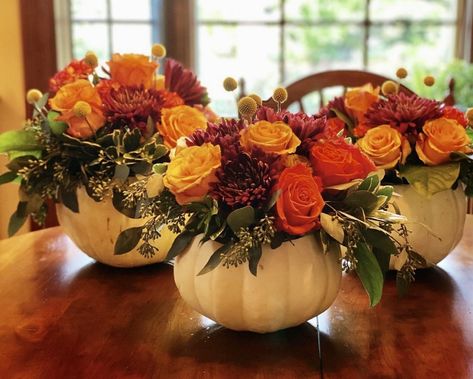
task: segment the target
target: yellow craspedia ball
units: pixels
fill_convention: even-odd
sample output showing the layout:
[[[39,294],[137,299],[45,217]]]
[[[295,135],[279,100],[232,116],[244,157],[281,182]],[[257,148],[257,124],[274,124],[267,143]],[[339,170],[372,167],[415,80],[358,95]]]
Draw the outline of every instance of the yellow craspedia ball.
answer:
[[[156,43],[158,44],[153,44],[152,49],[152,55],[158,58],[162,58],[166,56],[166,49],[164,45],[160,44]]]
[[[245,96],[238,101],[238,111],[242,116],[249,117],[253,116],[256,112],[257,108],[257,104],[255,100],[249,96]]]
[[[84,101],[77,101],[73,107],[73,113],[78,117],[85,117],[91,113],[92,111],[90,104]]]
[[[470,124],[473,124],[473,108],[468,108],[465,114],[465,115]]]
[[[385,96],[397,93],[399,88],[398,85],[398,84],[391,80],[387,80],[382,84],[381,89],[382,92]]]
[[[235,90],[236,88],[237,90],[238,85],[237,81],[232,77],[226,77],[223,82],[223,86],[225,90],[230,92]]]
[[[262,106],[262,101],[261,97],[256,94],[252,94],[248,95],[248,97],[252,98],[256,103],[258,107]]]
[[[287,100],[288,96],[288,94],[287,90],[283,87],[279,87],[275,89],[272,96],[273,100],[277,102],[278,103],[283,103]]]
[[[407,77],[408,73],[406,69],[402,67],[400,68],[398,68],[396,72],[396,76],[401,79],[403,79]]]
[[[43,95],[42,92],[37,89],[31,89],[27,92],[26,97],[26,99],[29,104],[33,104],[37,102]]]
[[[424,84],[429,87],[434,85],[435,83],[435,78],[433,76],[429,75],[424,78]]]
[[[94,68],[98,66],[98,59],[97,55],[93,52],[92,51],[88,51],[85,55],[84,59],[85,63]]]

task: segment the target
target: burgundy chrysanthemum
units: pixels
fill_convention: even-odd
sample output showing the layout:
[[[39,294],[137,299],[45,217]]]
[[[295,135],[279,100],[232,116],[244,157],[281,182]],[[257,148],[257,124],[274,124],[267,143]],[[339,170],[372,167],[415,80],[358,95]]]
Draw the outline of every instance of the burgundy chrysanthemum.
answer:
[[[160,111],[162,107],[163,99],[159,91],[152,89],[145,89],[141,87],[129,87],[121,86],[117,88],[112,88],[108,91],[103,91],[101,94],[103,105],[103,111],[107,121],[111,123],[114,129],[126,127],[132,128],[139,128],[142,133],[146,130],[148,117],[158,120],[160,115]]]
[[[224,161],[235,158],[242,150],[240,143],[240,132],[245,126],[244,121],[232,119],[224,119],[217,124],[209,123],[206,130],[200,129],[195,131],[192,135],[187,138],[187,145],[191,146],[195,145],[199,146],[205,143],[211,143],[215,145],[219,145],[221,147],[222,157]]]
[[[392,127],[398,129],[401,133],[416,134],[420,131],[426,121],[437,118],[442,116],[443,110],[443,104],[434,100],[422,98],[414,94],[410,95],[399,93],[400,94],[389,95],[386,100],[380,100],[373,104],[368,110],[365,115],[367,126],[374,127],[384,124],[388,124]]]
[[[201,104],[205,107],[209,102],[206,88],[202,86],[200,82],[192,71],[183,67],[182,64],[172,59],[167,59],[165,66],[165,87],[168,91],[177,93],[184,101],[186,105],[190,105]]]
[[[304,154],[309,151],[312,144],[316,142],[318,137],[324,130],[326,123],[326,117],[310,116],[302,112],[292,113],[285,111],[277,112],[268,107],[260,107],[256,116],[258,120],[266,120],[271,122],[282,121],[289,125],[296,136],[301,140],[301,144],[298,148],[297,153]]]
[[[348,110],[345,105],[344,96],[337,96],[328,102],[326,106],[320,109],[319,113],[314,116],[319,117],[325,116],[328,118],[329,117],[335,117],[336,113],[332,110],[335,110],[349,117],[350,117],[351,113]]]
[[[219,180],[214,186],[212,190],[212,195],[220,201],[225,202],[231,209],[247,206],[252,206],[258,209],[267,202],[274,182],[270,173],[270,166],[268,163],[251,156],[243,152],[237,155],[233,160],[229,161],[217,171],[217,176]]]

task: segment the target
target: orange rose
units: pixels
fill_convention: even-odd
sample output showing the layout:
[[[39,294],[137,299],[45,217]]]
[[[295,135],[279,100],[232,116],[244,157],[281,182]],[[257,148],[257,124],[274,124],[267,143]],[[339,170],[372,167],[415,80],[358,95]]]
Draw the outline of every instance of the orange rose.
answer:
[[[416,151],[420,159],[427,165],[438,165],[449,161],[451,152],[460,152],[469,153],[473,150],[469,149],[470,140],[463,126],[453,119],[440,118],[435,120],[427,121],[423,127],[423,133],[420,133],[416,144]]]
[[[181,105],[171,108],[166,108],[162,109],[161,118],[161,123],[156,124],[160,134],[164,139],[164,144],[169,147],[172,148],[176,147],[177,141],[180,137],[188,136],[198,129],[207,129],[207,120],[203,113],[197,109],[186,105]]]
[[[345,104],[346,108],[352,112],[360,124],[365,121],[364,115],[370,106],[378,100],[380,91],[379,87],[373,88],[370,82],[361,87],[352,88],[347,91],[345,95]]]
[[[181,205],[189,204],[194,201],[202,200],[209,192],[210,184],[217,181],[216,171],[221,165],[221,153],[220,146],[215,146],[209,143],[206,143],[200,146],[194,146],[182,149],[174,157],[169,164],[164,179],[164,184],[175,196],[177,202]]]
[[[48,101],[52,109],[61,113],[57,120],[66,122],[69,126],[66,132],[71,135],[77,138],[86,138],[92,135],[105,124],[105,119],[102,113],[101,108],[102,103],[96,88],[92,86],[88,80],[81,79],[61,87],[53,98]],[[83,117],[78,117],[73,109],[77,102],[81,101],[89,104],[91,109],[90,113]]]
[[[390,125],[381,125],[379,126],[368,130],[364,137],[358,140],[357,144],[361,151],[367,155],[375,164],[379,168],[386,169],[390,169],[396,166],[399,161],[404,164],[407,157],[411,152],[410,145],[406,138],[403,137],[399,131],[390,127]]]
[[[108,63],[110,70],[111,79],[125,86],[143,86],[146,88],[150,88],[153,83],[154,73],[158,66],[155,62],[150,61],[147,56],[138,54],[113,54],[111,59]]]
[[[316,181],[312,175],[311,169],[302,164],[284,169],[279,178],[276,188],[282,191],[277,201],[276,206],[277,215],[276,224],[278,230],[286,232],[292,235],[303,235],[319,227],[319,216],[325,204]]]
[[[315,174],[321,178],[324,186],[329,186],[346,183],[359,178],[363,179],[371,172],[377,170],[372,161],[355,146],[347,143],[343,140],[339,139],[340,140],[323,141],[316,143],[312,148],[310,154],[310,158]]]
[[[248,151],[255,147],[259,148],[266,152],[280,155],[294,153],[301,142],[299,138],[295,135],[289,125],[281,121],[277,121],[272,123],[268,121],[259,121],[240,132],[241,136],[240,142],[243,147]]]

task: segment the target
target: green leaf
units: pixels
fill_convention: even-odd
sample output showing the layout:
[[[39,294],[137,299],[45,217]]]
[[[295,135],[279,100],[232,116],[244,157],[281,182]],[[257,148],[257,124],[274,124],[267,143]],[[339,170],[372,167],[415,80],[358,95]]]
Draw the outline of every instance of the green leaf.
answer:
[[[366,190],[358,190],[348,195],[344,201],[345,204],[352,208],[361,208],[368,214],[377,209],[378,197],[372,193]]]
[[[380,183],[379,177],[376,175],[372,175],[363,180],[363,181],[359,186],[357,190],[359,191],[364,190],[374,193],[378,188]]]
[[[249,206],[245,206],[245,207],[237,209],[233,211],[228,215],[227,219],[227,223],[234,233],[237,234],[241,229],[249,226],[255,222],[255,211],[253,207]]]
[[[132,152],[136,150],[140,147],[141,131],[137,128],[134,129],[126,132],[125,133],[123,139],[124,149],[125,147],[125,152]]]
[[[62,121],[56,121],[56,118],[61,114],[58,112],[54,111],[50,110],[52,111],[49,111],[47,117],[49,125],[50,128],[52,133],[56,135],[60,135],[64,133],[67,129],[68,128],[68,124]]]
[[[262,254],[262,246],[259,244],[255,245],[253,245],[249,250],[249,269],[252,274],[256,277],[257,276],[257,272],[258,264],[261,258]]]
[[[374,218],[378,219],[392,223],[405,223],[409,220],[404,216],[383,210],[377,210],[370,215],[370,218]]]
[[[232,245],[232,243],[230,242],[218,248],[211,256],[206,264],[197,275],[198,276],[205,274],[211,271],[217,267],[220,263],[224,254],[229,250]]]
[[[28,130],[20,130],[18,131],[8,131],[0,134],[0,153],[6,153],[12,151],[23,151],[40,150],[41,148],[40,144],[37,142],[34,131]]]
[[[437,166],[418,166],[410,165],[402,166],[400,170],[400,176],[406,179],[414,188],[418,193],[424,196],[429,197],[439,192],[450,189],[458,178],[460,171],[460,162],[454,162]]]
[[[379,303],[382,295],[384,277],[375,255],[373,253],[365,243],[359,243],[355,249],[355,256],[358,262],[357,264],[356,271],[370,299],[370,304],[372,307]]]
[[[141,215],[139,211],[139,205],[138,205],[134,207],[128,207],[128,208],[124,206],[124,196],[122,192],[117,189],[114,189],[113,192],[112,199],[112,203],[115,209],[126,216],[130,218],[135,218],[133,219],[141,218]]]
[[[11,216],[9,221],[8,230],[8,236],[11,237],[21,228],[26,221],[28,217],[27,215],[19,215],[17,210]]]
[[[473,144],[473,129],[471,127],[467,127],[465,130],[467,135],[468,136],[470,140],[470,144]]]
[[[350,134],[354,127],[354,124],[352,120],[346,115],[338,110],[334,108],[333,108],[329,110],[333,112],[334,112],[339,119],[340,119],[347,125],[350,132]]]
[[[125,230],[120,233],[115,244],[114,251],[114,255],[121,255],[129,252],[136,247],[140,240],[141,239],[143,227],[133,227]]]
[[[393,195],[394,189],[392,186],[382,186],[376,193],[377,196],[386,196],[387,200],[385,201],[389,201]]]
[[[362,232],[367,242],[374,247],[385,252],[389,255],[393,255],[397,254],[397,248],[395,244],[391,239],[388,234],[382,232],[382,231],[375,229],[367,229]]]
[[[403,277],[399,271],[396,276],[396,286],[397,292],[399,297],[403,297],[407,294],[410,283],[405,279]]]
[[[60,198],[62,203],[69,209],[73,212],[75,213],[79,213],[79,207],[77,198],[77,194],[75,189],[71,191],[67,191],[61,188],[60,193]]]
[[[320,217],[321,225],[322,229],[329,235],[334,239],[342,245],[344,241],[344,231],[341,223],[337,219],[332,216],[325,213],[321,213]]]
[[[374,247],[373,252],[384,276],[389,270],[390,263],[391,257],[391,255],[385,251]]]
[[[282,190],[280,189],[276,190],[278,191],[273,192],[265,209],[268,211],[273,208],[276,203],[278,199],[281,194]]]
[[[11,182],[17,178],[17,173],[12,171],[8,171],[1,175],[0,176],[0,185],[3,184]]]
[[[171,260],[183,252],[191,243],[193,239],[196,235],[196,233],[186,230],[185,230],[177,236],[172,245],[167,255],[166,260]]]
[[[167,171],[168,165],[167,163],[158,163],[153,165],[153,172],[157,174],[163,174]]]
[[[130,172],[130,168],[126,165],[124,164],[120,164],[116,166],[115,167],[114,176],[113,178],[123,182],[128,178]]]

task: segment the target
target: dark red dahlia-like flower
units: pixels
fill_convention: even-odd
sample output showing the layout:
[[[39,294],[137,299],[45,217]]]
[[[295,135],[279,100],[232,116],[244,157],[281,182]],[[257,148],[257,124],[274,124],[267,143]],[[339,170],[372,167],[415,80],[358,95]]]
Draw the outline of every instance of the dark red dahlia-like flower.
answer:
[[[437,101],[419,97],[415,94],[409,95],[402,93],[389,95],[386,100],[382,99],[374,103],[368,110],[365,115],[367,126],[371,127],[375,127],[383,124],[387,124],[394,128],[398,129],[401,133],[416,134],[421,131],[423,126],[426,121],[441,117],[443,113],[443,104]]]
[[[191,106],[197,104],[201,104],[205,107],[209,102],[206,88],[202,86],[200,82],[192,71],[183,67],[182,64],[172,59],[167,59],[165,65],[165,87],[168,91],[177,93],[184,101],[185,104]]]
[[[51,94],[56,93],[61,87],[65,85],[73,82],[79,79],[87,79],[88,75],[92,74],[94,69],[82,59],[83,60],[74,60],[69,63],[64,69],[56,73],[49,81],[49,90]]]
[[[212,195],[219,200],[225,202],[231,209],[247,206],[252,206],[256,208],[260,208],[266,204],[269,198],[274,182],[270,173],[270,166],[268,163],[251,156],[243,152],[237,155],[234,159],[229,161],[217,171],[217,176],[219,180],[214,186],[212,190]]]
[[[329,101],[327,105],[325,107],[321,108],[318,114],[316,114],[316,117],[320,117],[324,116],[329,117],[335,117],[336,115],[335,111],[334,110],[343,114],[351,118],[352,116],[351,112],[347,109],[345,105],[344,96],[338,96]]]
[[[149,116],[155,121],[159,119],[163,101],[160,91],[153,89],[145,89],[142,87],[130,87],[120,86],[116,88],[110,87],[108,91],[103,91],[101,94],[103,105],[103,112],[108,122],[112,124],[112,129],[117,129],[127,127],[132,128],[139,128],[142,133],[145,131]]]

